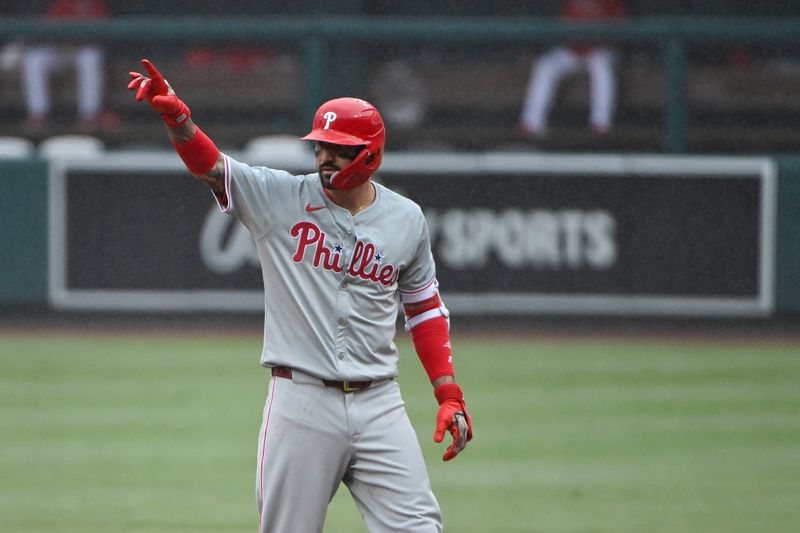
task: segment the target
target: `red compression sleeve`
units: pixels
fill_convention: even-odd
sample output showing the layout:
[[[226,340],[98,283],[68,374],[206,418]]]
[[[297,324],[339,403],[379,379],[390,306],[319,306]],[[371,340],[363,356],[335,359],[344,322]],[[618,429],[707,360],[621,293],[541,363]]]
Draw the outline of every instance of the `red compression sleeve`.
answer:
[[[201,176],[207,174],[215,165],[219,156],[220,152],[212,140],[197,126],[194,136],[189,140],[185,142],[177,142],[173,140],[173,146],[185,164],[188,169],[192,174]]]
[[[454,376],[454,368],[452,360],[448,323],[446,317],[440,316],[423,322],[411,329],[411,333],[414,345],[421,362],[429,377],[430,381],[434,382],[437,378],[447,375]]]

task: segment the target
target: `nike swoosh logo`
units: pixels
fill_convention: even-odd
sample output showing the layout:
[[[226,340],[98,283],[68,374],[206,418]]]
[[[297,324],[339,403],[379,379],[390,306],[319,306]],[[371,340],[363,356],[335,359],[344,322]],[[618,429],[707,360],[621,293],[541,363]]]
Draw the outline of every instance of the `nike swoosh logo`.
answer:
[[[305,210],[308,212],[313,212],[318,210],[323,209],[327,206],[324,205],[320,206],[313,206],[309,203],[305,206]]]

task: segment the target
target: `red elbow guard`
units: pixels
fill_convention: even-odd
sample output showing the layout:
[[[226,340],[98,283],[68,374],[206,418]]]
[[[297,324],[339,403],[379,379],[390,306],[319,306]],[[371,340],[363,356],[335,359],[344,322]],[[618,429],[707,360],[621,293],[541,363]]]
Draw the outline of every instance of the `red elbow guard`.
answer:
[[[179,142],[173,141],[173,145],[176,151],[183,161],[190,172],[195,175],[201,176],[206,174],[213,169],[218,159],[220,152],[212,140],[197,126],[194,136],[189,140],[185,142]]]
[[[454,375],[454,367],[452,359],[448,323],[445,317],[441,316],[423,322],[410,329],[414,345],[421,362],[431,382],[444,375]]]

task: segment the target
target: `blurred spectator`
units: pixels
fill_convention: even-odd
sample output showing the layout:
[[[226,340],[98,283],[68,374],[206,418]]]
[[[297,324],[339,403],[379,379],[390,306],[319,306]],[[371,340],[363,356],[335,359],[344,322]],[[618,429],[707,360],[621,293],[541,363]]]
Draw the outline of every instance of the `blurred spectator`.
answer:
[[[59,43],[35,44],[28,46],[24,53],[22,61],[22,74],[28,116],[24,126],[28,133],[40,133],[44,131],[50,116],[52,103],[49,83],[51,74],[74,66],[77,79],[76,95],[78,116],[77,131],[88,133],[96,130],[112,128],[117,124],[113,114],[103,111],[104,68],[105,50],[98,44],[65,42]],[[109,10],[105,0],[53,0],[44,15],[47,20],[99,20],[109,17]]]
[[[589,123],[595,134],[604,135],[610,130],[616,101],[615,65],[618,53],[606,43],[559,45],[549,50],[534,63],[526,93],[520,120],[520,129],[525,133],[540,136],[546,134],[549,113],[554,100],[555,92],[565,76],[571,75],[582,69],[588,70],[590,82],[590,112]],[[567,21],[584,22],[624,18],[624,8],[622,0],[567,0],[562,6],[562,15]]]

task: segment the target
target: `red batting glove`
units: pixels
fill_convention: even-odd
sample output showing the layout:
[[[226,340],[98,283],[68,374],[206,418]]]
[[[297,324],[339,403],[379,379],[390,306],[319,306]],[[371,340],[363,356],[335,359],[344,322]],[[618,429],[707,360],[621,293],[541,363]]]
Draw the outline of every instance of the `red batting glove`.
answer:
[[[443,457],[444,462],[452,459],[466,447],[468,441],[472,440],[472,433],[471,418],[467,412],[460,387],[454,383],[445,383],[436,388],[434,393],[440,405],[437,415],[436,428],[433,440],[438,443],[443,441],[446,431],[449,431],[453,438],[453,442],[447,449]]]
[[[141,101],[146,99],[150,106],[158,112],[169,127],[176,128],[190,118],[190,111],[187,105],[177,97],[169,84],[151,62],[145,58],[140,61],[150,77],[136,72],[128,72],[132,79],[128,86],[128,90],[136,90],[135,100]]]

